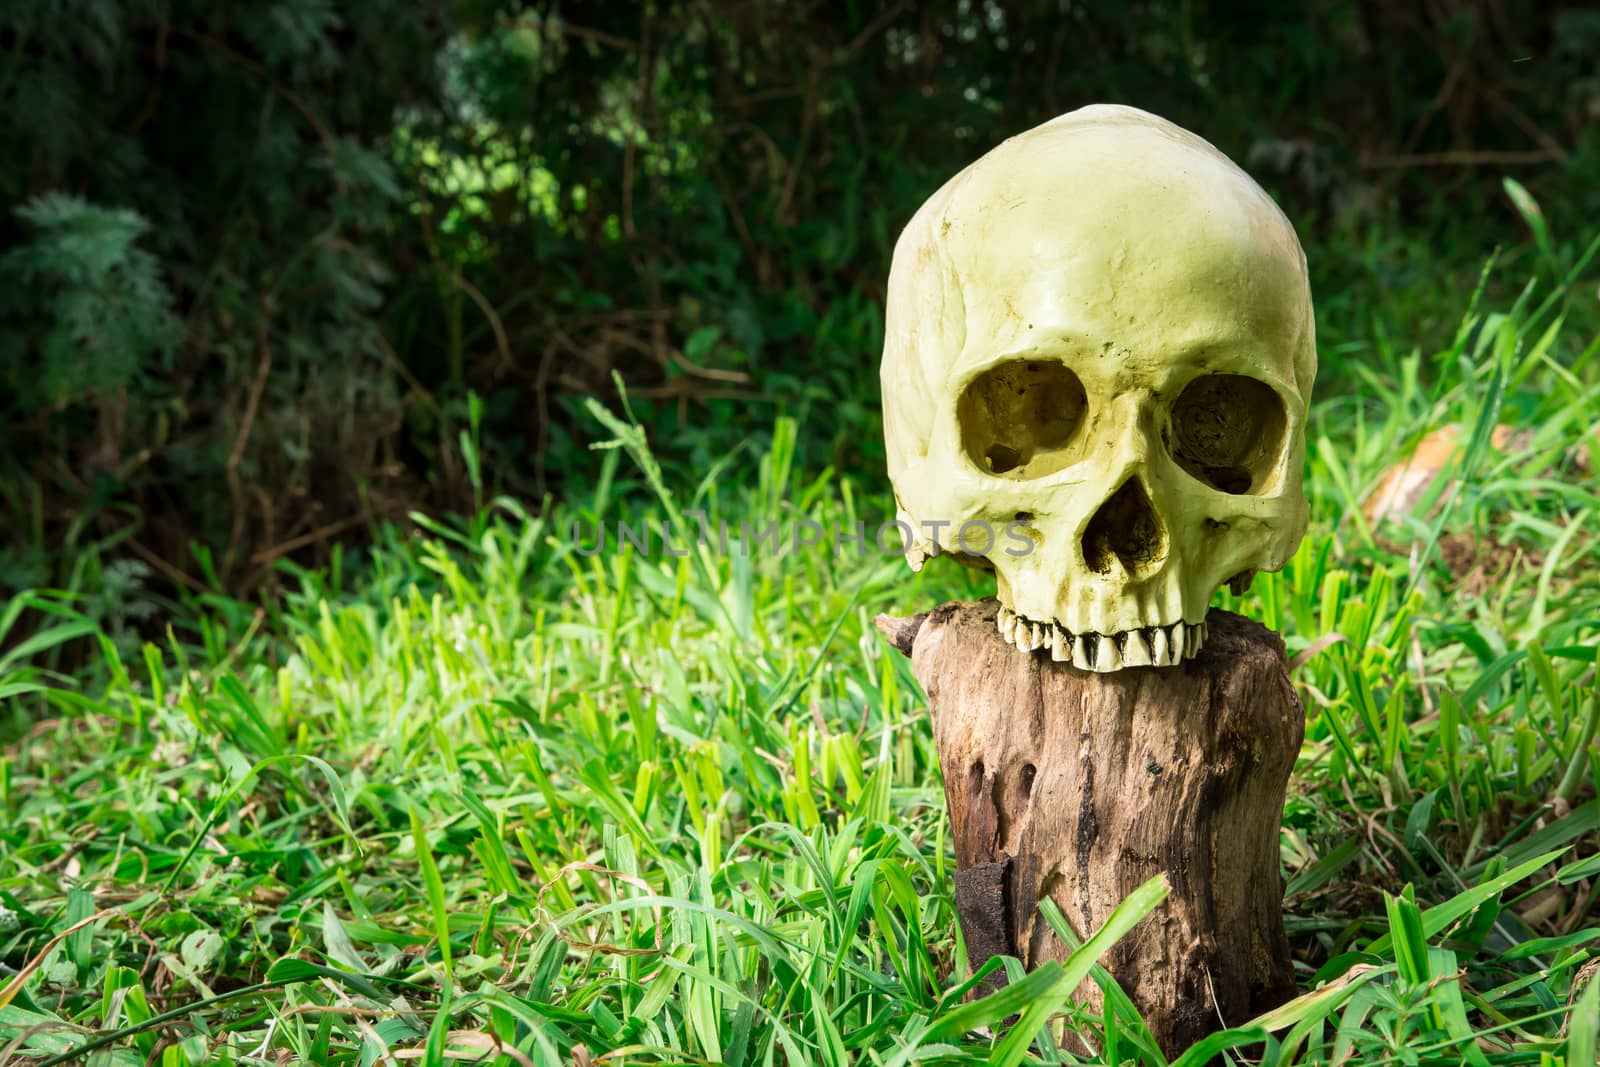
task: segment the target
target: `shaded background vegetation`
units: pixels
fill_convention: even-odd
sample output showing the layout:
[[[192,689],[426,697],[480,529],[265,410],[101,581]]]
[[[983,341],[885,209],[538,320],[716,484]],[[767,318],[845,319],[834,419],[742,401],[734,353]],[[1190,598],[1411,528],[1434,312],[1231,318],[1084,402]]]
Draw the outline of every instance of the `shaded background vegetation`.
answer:
[[[1302,998],[1282,1062],[1591,1063],[1600,1027],[1600,807],[1600,711],[1594,633],[1600,613],[1600,293],[1596,293],[1600,8],[1484,0],[1257,3],[517,4],[470,0],[0,0],[0,937],[0,1062],[65,1063],[104,1043],[110,1063],[367,1062],[493,1039],[532,1062],[794,1063],[1034,1062],[1014,999],[964,1002],[941,778],[919,686],[870,618],[990,591],[974,571],[819,548],[583,553],[570,532],[620,517],[688,535],[690,507],[740,530],[787,517],[835,531],[886,517],[876,378],[883,285],[894,235],[929,191],[1000,138],[1091,100],[1137,103],[1206,135],[1265,182],[1299,225],[1315,276],[1321,363],[1306,452],[1310,532],[1284,570],[1219,599],[1283,634],[1308,726],[1285,811],[1281,853],[1291,945]],[[1163,1065],[1131,1007],[1068,1016],[1112,1061]],[[1026,1020],[1062,1007],[1073,983],[1036,970]],[[640,423],[619,416],[618,374]],[[1401,475],[1410,500],[1377,505]]]
[[[537,502],[593,475],[578,399],[608,391],[620,371],[660,452],[699,467],[769,430],[779,411],[802,419],[801,459],[871,472],[881,463],[875,379],[883,281],[897,230],[940,181],[1000,139],[1064,110],[1101,100],[1141,105],[1196,130],[1252,170],[1292,213],[1310,250],[1323,326],[1347,333],[1386,290],[1450,293],[1402,306],[1417,334],[1447,330],[1490,247],[1524,231],[1501,191],[1501,175],[1515,172],[1575,244],[1599,209],[1600,9],[1556,2],[1315,0],[1297,5],[1190,2],[733,3],[692,0],[645,5],[375,0],[75,0],[4,5],[0,18],[0,402],[0,591],[49,584],[92,594],[112,622],[163,591],[256,589],[284,557],[316,562],[381,519],[474,506],[476,486]],[[1325,349],[1320,389],[1342,389],[1357,354]]]

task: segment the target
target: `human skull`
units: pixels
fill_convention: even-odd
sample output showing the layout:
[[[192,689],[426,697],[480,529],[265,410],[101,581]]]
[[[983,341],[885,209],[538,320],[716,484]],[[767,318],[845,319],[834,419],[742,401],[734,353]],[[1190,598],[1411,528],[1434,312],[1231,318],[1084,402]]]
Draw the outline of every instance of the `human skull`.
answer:
[[[1290,223],[1262,188],[1210,144],[1165,120],[1130,107],[1097,105],[1074,111],[1005,141],[946,183],[918,211],[896,244],[889,282],[881,380],[889,471],[913,569],[941,550],[994,569],[1002,634],[1019,648],[1095,671],[1176,664],[1199,651],[1209,600],[1225,582],[1241,592],[1256,571],[1280,569],[1302,538],[1308,514],[1302,488],[1305,416],[1316,365],[1313,316],[1304,255]]]

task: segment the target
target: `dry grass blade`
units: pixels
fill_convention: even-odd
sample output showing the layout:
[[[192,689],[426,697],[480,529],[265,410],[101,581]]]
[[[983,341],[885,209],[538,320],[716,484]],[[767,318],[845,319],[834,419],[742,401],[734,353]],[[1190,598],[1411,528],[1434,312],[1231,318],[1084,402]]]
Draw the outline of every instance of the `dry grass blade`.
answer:
[[[118,916],[131,925],[136,925],[122,910],[113,908],[103,910],[76,922],[50,940],[45,947],[23,966],[0,991],[0,1011],[13,1001],[26,982],[43,963],[54,949],[74,933],[87,928],[110,916]]]

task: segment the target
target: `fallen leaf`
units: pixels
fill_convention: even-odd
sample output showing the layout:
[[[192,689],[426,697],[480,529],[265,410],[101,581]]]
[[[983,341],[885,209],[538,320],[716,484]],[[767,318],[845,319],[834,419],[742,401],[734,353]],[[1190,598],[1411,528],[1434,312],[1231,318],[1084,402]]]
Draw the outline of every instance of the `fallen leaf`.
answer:
[[[1458,425],[1450,424],[1430,432],[1421,439],[1409,457],[1388,469],[1363,506],[1362,511],[1369,524],[1375,527],[1387,518],[1408,515],[1428,491],[1442,470],[1455,458],[1462,448],[1463,431]]]

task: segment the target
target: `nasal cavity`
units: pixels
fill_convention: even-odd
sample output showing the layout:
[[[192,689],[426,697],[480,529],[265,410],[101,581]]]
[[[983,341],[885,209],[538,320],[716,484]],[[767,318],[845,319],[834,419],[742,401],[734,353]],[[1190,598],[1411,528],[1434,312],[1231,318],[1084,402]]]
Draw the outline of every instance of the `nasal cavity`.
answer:
[[[1117,562],[1130,577],[1144,576],[1156,570],[1167,556],[1166,533],[1148,493],[1139,478],[1130,478],[1099,507],[1086,528],[1082,541],[1084,559],[1089,568],[1100,574],[1111,574]]]

